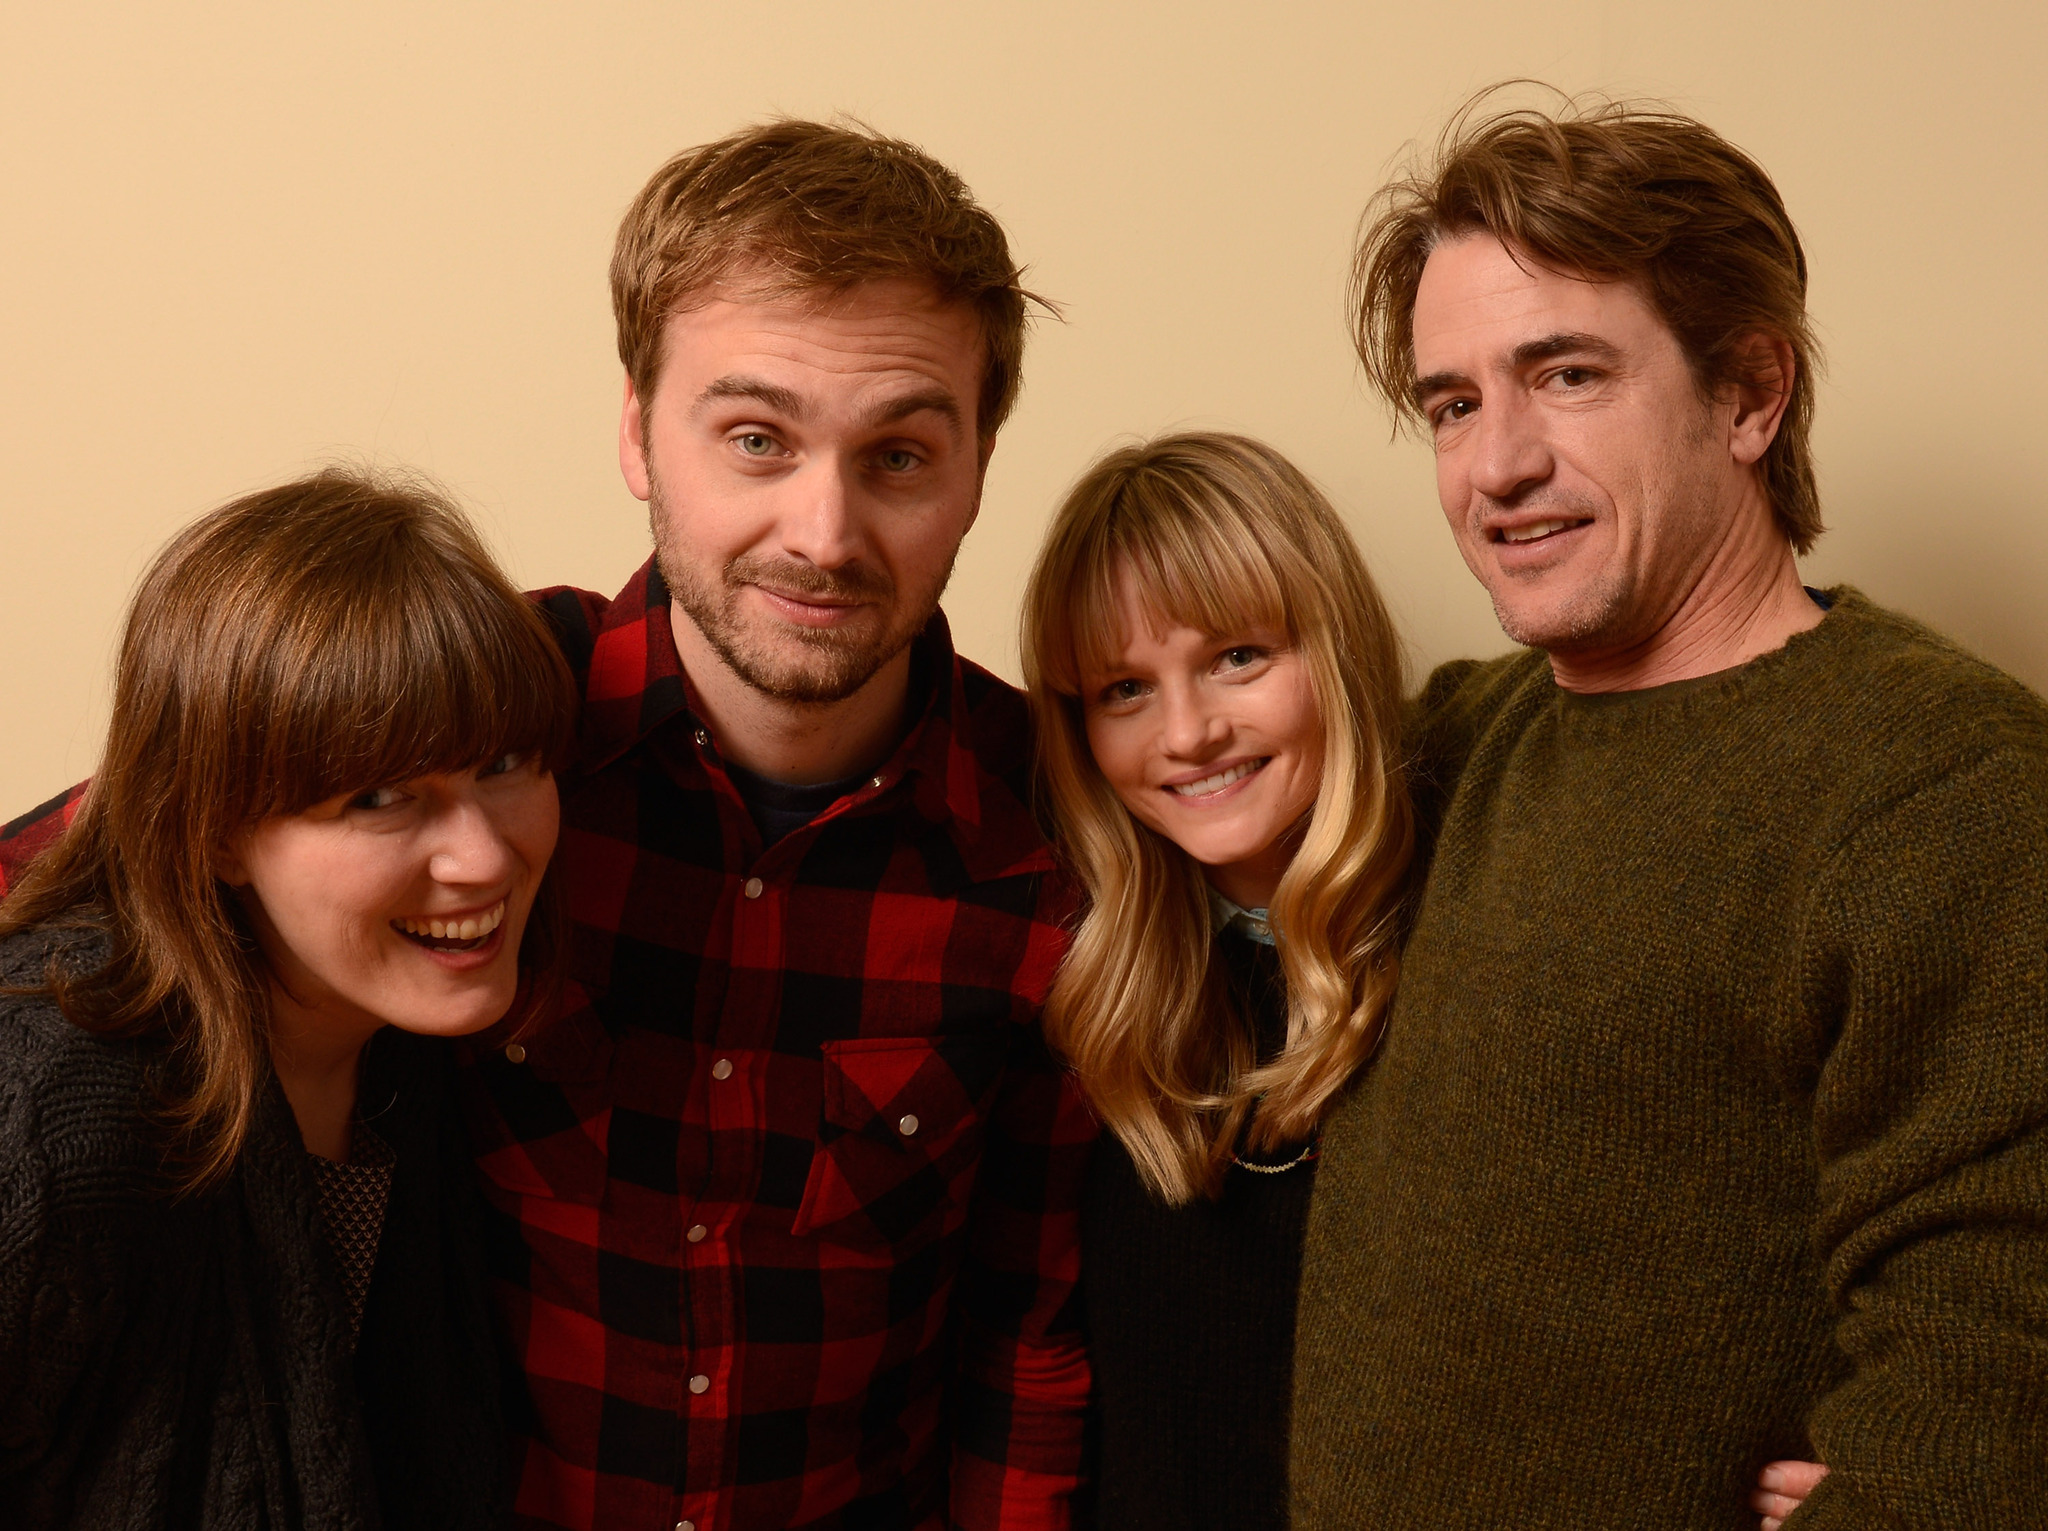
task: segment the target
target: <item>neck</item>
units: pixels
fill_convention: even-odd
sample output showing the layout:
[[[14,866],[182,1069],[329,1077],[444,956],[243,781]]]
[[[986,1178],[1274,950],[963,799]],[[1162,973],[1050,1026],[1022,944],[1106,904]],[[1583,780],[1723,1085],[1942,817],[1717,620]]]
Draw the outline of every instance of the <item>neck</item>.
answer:
[[[905,732],[911,660],[909,646],[888,661],[856,693],[832,703],[800,703],[769,695],[748,684],[727,665],[680,606],[671,605],[671,620],[678,656],[694,688],[701,712],[724,758],[757,775],[789,785],[813,785],[845,780],[869,772],[886,760]]]
[[[1782,647],[1793,635],[1819,625],[1825,613],[1805,592],[1790,545],[1777,529],[1765,506],[1744,519],[1748,529],[1725,539],[1656,629],[1644,637],[1621,645],[1549,653],[1554,677],[1562,689],[1585,694],[1639,690],[1724,671]]]
[[[296,1119],[306,1149],[324,1158],[343,1162],[348,1158],[357,1095],[358,1067],[363,1046],[380,1026],[340,1025],[300,1004],[273,982],[270,1049],[273,1066]]]

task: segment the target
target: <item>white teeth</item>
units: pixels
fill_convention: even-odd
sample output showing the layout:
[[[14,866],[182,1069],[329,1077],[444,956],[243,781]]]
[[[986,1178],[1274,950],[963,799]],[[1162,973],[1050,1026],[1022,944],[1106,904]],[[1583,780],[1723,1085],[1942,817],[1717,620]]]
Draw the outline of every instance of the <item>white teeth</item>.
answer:
[[[489,935],[501,924],[505,914],[506,904],[502,900],[481,917],[470,916],[455,920],[400,918],[392,922],[406,934],[435,940],[473,941]]]
[[[1574,523],[1564,520],[1547,520],[1519,528],[1507,528],[1502,531],[1503,540],[1512,543],[1516,543],[1534,540],[1566,528]]]
[[[1184,797],[1193,797],[1217,792],[1257,770],[1266,763],[1266,758],[1245,761],[1196,782],[1174,786],[1171,790]]]

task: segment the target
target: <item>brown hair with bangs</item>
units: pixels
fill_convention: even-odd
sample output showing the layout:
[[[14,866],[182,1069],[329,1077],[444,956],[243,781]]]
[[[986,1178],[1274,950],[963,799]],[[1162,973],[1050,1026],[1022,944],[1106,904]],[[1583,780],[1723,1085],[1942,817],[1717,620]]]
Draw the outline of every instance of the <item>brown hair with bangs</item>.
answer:
[[[742,282],[738,296],[772,299],[808,294],[837,295],[869,281],[901,277],[929,283],[941,302],[964,304],[978,315],[984,355],[976,428],[985,447],[1008,416],[1020,391],[1024,332],[1030,304],[1052,313],[1052,304],[1025,289],[1002,228],[953,172],[908,142],[887,138],[859,123],[830,124],[781,118],[676,155],[659,169],[637,196],[620,225],[610,270],[619,354],[643,409],[652,402],[662,367],[664,327],[670,314],[709,300],[721,283]]]
[[[472,768],[508,752],[535,753],[552,771],[572,744],[575,683],[542,615],[503,577],[462,515],[439,493],[412,479],[331,470],[222,505],[175,537],[144,575],[131,605],[117,663],[112,718],[101,762],[65,835],[30,865],[0,908],[0,937],[37,924],[101,932],[106,960],[86,972],[53,958],[45,983],[70,1021],[112,1035],[162,1035],[170,1044],[162,1088],[174,1155],[195,1187],[224,1175],[239,1151],[268,1068],[268,971],[233,893],[215,873],[215,855],[252,821],[424,774]],[[548,880],[519,951],[528,996],[546,992],[561,934]]]
[[[1278,451],[1242,436],[1190,431],[1113,451],[1085,472],[1059,508],[1026,590],[1021,637],[1024,673],[1037,728],[1039,789],[1054,839],[1084,888],[1087,903],[1043,1009],[1047,1036],[1073,1068],[1098,1117],[1122,1140],[1152,1190],[1170,1204],[1216,1194],[1239,1142],[1267,1151],[1308,1136],[1333,1095],[1370,1056],[1394,990],[1414,830],[1399,760],[1402,669],[1397,636],[1355,544],[1325,496]],[[1119,596],[1127,580],[1154,617],[1225,638],[1259,626],[1285,631],[1304,659],[1323,722],[1324,750],[1318,794],[1269,911],[1288,994],[1288,1040],[1279,1056],[1260,1065],[1249,1021],[1235,1012],[1215,964],[1206,884],[1200,866],[1174,843],[1133,818],[1095,765],[1087,742],[1081,696],[1084,675],[1107,670],[1125,642]]]
[[[1773,181],[1752,158],[1691,117],[1649,104],[1567,99],[1557,111],[1488,111],[1493,96],[1518,80],[1481,91],[1447,124],[1432,162],[1382,188],[1362,217],[1350,288],[1357,349],[1370,382],[1401,418],[1420,424],[1411,320],[1423,268],[1438,244],[1483,232],[1539,266],[1592,280],[1632,282],[1673,332],[1705,401],[1733,386],[1758,383],[1751,338],[1760,334],[1787,343],[1794,359],[1788,406],[1757,470],[1781,530],[1799,553],[1808,552],[1823,529],[1810,437],[1819,347],[1806,310],[1807,264],[1798,236]]]

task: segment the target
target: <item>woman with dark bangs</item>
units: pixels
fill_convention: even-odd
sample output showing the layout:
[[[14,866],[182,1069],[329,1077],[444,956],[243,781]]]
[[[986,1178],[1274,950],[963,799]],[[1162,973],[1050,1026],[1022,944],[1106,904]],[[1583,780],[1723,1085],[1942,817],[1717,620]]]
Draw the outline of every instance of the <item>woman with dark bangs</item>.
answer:
[[[547,988],[556,936],[541,885],[558,827],[553,776],[573,731],[574,685],[543,620],[497,570],[457,511],[419,488],[331,471],[222,506],[176,537],[143,579],[126,621],[105,754],[69,828],[0,903],[0,1523],[10,1528],[486,1528],[504,1514],[497,1374],[470,1153],[451,1101],[447,1038],[521,1020]]]

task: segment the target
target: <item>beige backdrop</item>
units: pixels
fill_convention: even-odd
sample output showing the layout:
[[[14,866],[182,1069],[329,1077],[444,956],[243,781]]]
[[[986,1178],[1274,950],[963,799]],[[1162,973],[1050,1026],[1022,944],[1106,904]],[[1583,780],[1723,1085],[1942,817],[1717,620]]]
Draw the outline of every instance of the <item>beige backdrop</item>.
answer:
[[[1819,397],[1819,449],[1830,524],[1809,578],[1850,581],[1961,636],[2038,687],[2048,686],[2048,549],[2042,535],[2048,310],[2048,53],[2038,0],[1940,6],[1856,0],[1590,3],[1011,3],[451,3],[34,5],[13,0],[0,47],[0,356],[0,716],[0,819],[92,769],[117,619],[139,568],[172,529],[204,507],[340,454],[417,464],[461,492],[521,581],[617,588],[646,554],[645,519],[614,467],[618,392],[604,273],[615,218],[666,154],[768,113],[854,112],[952,162],[1007,224],[1036,286],[1065,303],[1069,320],[1035,335],[1022,408],[1005,435],[947,604],[964,651],[1011,673],[1015,600],[1051,503],[1087,458],[1120,436],[1191,423],[1237,427],[1276,441],[1334,492],[1388,590],[1419,665],[1505,643],[1439,522],[1426,449],[1398,441],[1359,386],[1345,341],[1339,289],[1355,215],[1386,167],[1474,87],[1509,75],[1665,97],[1715,124],[1774,171],[1806,238],[1830,369]]]

